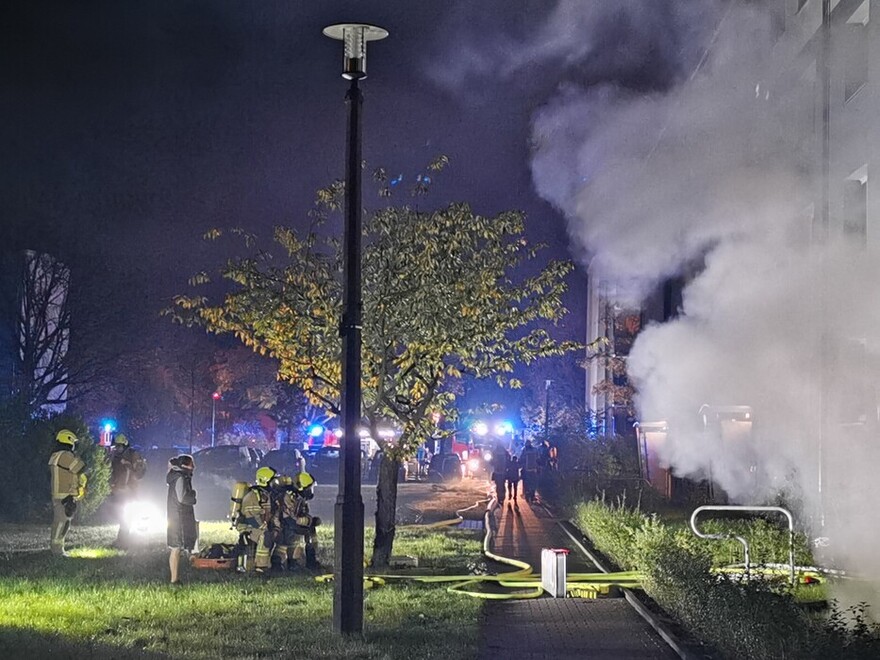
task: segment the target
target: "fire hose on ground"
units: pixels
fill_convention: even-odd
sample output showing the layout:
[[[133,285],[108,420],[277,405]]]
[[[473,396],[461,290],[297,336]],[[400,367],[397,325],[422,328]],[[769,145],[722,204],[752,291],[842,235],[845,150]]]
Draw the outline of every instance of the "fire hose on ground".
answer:
[[[494,575],[413,575],[391,574],[369,575],[364,578],[365,589],[383,585],[390,581],[410,581],[425,584],[447,584],[447,592],[488,600],[504,600],[537,598],[544,594],[540,576],[534,575],[532,566],[525,561],[496,554],[490,548],[493,535],[489,518],[492,514],[491,500],[480,500],[468,507],[457,510],[455,518],[428,524],[408,525],[401,528],[436,529],[460,524],[464,519],[463,514],[489,502],[490,506],[484,515],[485,529],[482,552],[487,559],[512,567],[516,570]],[[641,577],[636,571],[613,573],[571,573],[567,575],[566,592],[569,597],[596,598],[602,595],[609,595],[615,587],[640,587]],[[497,588],[518,590],[513,592],[482,591],[475,588],[482,585],[493,586]],[[333,581],[333,574],[316,576],[316,581],[325,582]]]

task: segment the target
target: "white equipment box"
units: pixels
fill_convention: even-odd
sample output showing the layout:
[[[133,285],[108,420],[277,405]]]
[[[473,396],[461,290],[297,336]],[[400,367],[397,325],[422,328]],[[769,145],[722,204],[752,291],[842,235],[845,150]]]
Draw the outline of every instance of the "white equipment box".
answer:
[[[567,555],[569,551],[566,549],[556,549],[544,548],[541,555],[542,561],[542,586],[545,592],[553,597],[560,598],[564,598],[566,593]]]

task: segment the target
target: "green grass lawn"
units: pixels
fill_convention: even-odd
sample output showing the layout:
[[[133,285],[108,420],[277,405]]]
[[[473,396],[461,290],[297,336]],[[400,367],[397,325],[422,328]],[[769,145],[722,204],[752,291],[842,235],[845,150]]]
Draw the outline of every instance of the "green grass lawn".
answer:
[[[365,606],[365,635],[363,639],[337,638],[331,631],[332,585],[319,583],[307,575],[279,575],[264,579],[251,575],[188,569],[181,587],[168,586],[167,550],[158,538],[126,556],[108,548],[112,527],[80,528],[71,558],[55,558],[44,552],[8,553],[0,557],[0,657],[126,658],[131,657],[229,658],[459,658],[476,657],[479,602],[447,593],[444,587],[399,582],[367,591]],[[466,572],[467,566],[479,560],[481,541],[479,533],[460,531],[400,530],[394,553],[419,556],[420,564],[445,573]],[[224,523],[201,523],[204,543],[234,540],[234,535]],[[323,529],[320,560],[332,567],[332,530]]]

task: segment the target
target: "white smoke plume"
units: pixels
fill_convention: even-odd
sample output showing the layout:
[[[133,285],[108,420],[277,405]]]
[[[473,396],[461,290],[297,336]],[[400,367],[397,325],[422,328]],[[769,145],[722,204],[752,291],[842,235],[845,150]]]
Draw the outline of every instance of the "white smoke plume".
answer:
[[[880,467],[880,427],[876,386],[880,379],[880,273],[870,251],[836,231],[823,239],[816,201],[820,183],[819,139],[813,129],[815,90],[808,63],[798,61],[799,47],[780,37],[774,3],[667,0],[585,2],[559,1],[530,39],[520,40],[515,58],[508,46],[487,45],[476,60],[478,67],[463,64],[442,82],[465,85],[486,69],[513,75],[527,66],[544,73],[555,66],[559,86],[533,118],[533,179],[539,193],[567,214],[574,252],[598,275],[617,284],[623,304],[641,299],[666,278],[696,271],[685,290],[680,318],[642,331],[627,361],[630,376],[638,388],[641,419],[668,421],[670,430],[665,459],[682,475],[712,475],[735,501],[760,502],[783,490],[797,508],[798,523],[811,534],[831,538],[824,559],[868,575],[880,575],[880,529],[871,517],[880,507],[880,491],[872,476]],[[698,410],[703,405],[751,405],[754,421],[749,439],[722,449],[706,435]],[[488,63],[500,52],[507,54],[500,69]],[[656,72],[655,78],[638,79],[639,68]]]

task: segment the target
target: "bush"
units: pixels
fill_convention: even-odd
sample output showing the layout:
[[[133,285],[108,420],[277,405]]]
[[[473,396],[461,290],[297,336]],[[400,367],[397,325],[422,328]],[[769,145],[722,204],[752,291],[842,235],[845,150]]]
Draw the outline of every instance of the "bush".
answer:
[[[867,622],[864,605],[842,613],[833,608],[831,616],[811,616],[802,609],[788,591],[773,580],[745,580],[712,573],[711,568],[728,562],[733,549],[740,549],[737,561],[741,561],[741,546],[734,541],[735,548],[717,549],[729,543],[699,539],[682,527],[664,524],[656,515],[647,516],[624,506],[622,502],[612,505],[596,500],[577,507],[575,520],[588,534],[596,547],[621,567],[643,573],[643,586],[646,592],[697,636],[717,648],[724,657],[765,659],[786,658],[880,658],[880,630]],[[762,520],[734,522],[738,533],[752,541],[755,549],[753,556],[764,561],[788,561],[788,533]],[[798,561],[812,562],[802,538],[795,555]],[[712,524],[720,529],[723,523],[717,522]]]
[[[747,520],[709,520],[700,523],[699,528],[706,533],[732,533],[746,538],[749,544],[752,563],[789,563],[789,540],[787,531],[763,518],[755,518]],[[688,531],[689,535],[700,543],[712,555],[713,565],[718,566],[743,562],[743,547],[737,540],[713,541],[698,539]],[[812,565],[813,561],[809,542],[804,534],[796,532],[794,539],[795,565]]]
[[[566,436],[559,439],[559,471],[545,471],[540,486],[542,494],[553,500],[555,504],[571,512],[578,504],[597,496],[619,497],[635,490],[640,480],[634,440],[620,436],[600,436],[595,438]]]
[[[623,569],[636,570],[633,552],[636,533],[643,523],[644,515],[626,507],[622,501],[613,506],[599,500],[594,500],[587,503],[582,503],[576,507],[574,519],[579,528],[586,531],[597,548]]]
[[[109,466],[103,449],[96,445],[85,424],[80,418],[64,415],[47,420],[34,420],[18,413],[11,405],[0,410],[0,450],[5,458],[0,464],[0,497],[4,503],[0,513],[0,518],[11,521],[48,521],[50,517],[51,487],[48,459],[53,449],[55,436],[58,430],[67,428],[74,432],[81,441],[76,452],[84,459],[89,480],[86,498],[80,503],[79,516],[86,517],[94,513],[109,493]]]

